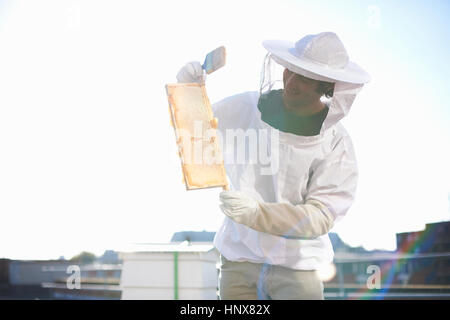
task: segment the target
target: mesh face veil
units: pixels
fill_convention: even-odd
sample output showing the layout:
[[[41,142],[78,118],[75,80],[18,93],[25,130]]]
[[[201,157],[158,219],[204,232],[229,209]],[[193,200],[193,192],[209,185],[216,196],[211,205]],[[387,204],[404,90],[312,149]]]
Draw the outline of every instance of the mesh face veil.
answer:
[[[274,61],[272,53],[267,53],[264,59],[263,65],[261,69],[260,80],[260,89],[259,91],[260,95],[268,92],[272,90],[283,89],[283,75],[284,67],[276,62]]]
[[[261,69],[260,82],[260,86],[259,91],[260,95],[267,93],[272,90],[283,89],[283,73],[285,68],[290,70],[295,73],[300,73],[297,71],[292,71],[290,67],[283,65],[282,61],[278,62],[279,61],[276,56],[272,55],[271,53],[267,53],[264,59],[263,65]],[[306,77],[316,80],[328,82],[334,82],[336,81],[316,75],[315,75],[305,70],[300,74]],[[321,99],[322,102],[326,102],[332,100],[323,96]]]
[[[260,80],[260,86],[259,91],[260,95],[267,93],[272,90],[283,89],[283,72],[285,67],[295,73],[298,73],[306,77],[316,80],[335,83],[333,97],[327,99],[325,95],[321,97],[321,101],[329,105],[330,110],[322,126],[321,133],[336,123],[341,119],[347,115],[357,95],[364,85],[365,84],[357,84],[338,81],[315,74],[306,70],[295,68],[296,70],[292,71],[293,67],[288,63],[277,57],[269,52],[266,54],[261,71]]]

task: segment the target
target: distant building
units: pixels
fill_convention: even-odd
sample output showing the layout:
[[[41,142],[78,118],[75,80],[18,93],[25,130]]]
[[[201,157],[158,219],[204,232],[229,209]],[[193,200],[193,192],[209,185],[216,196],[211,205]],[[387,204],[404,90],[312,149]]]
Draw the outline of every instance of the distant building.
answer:
[[[336,268],[336,275],[325,283],[325,291],[329,298],[345,299],[350,298],[380,298],[384,299],[413,298],[450,299],[450,221],[437,223],[427,224],[425,230],[397,234],[397,251],[368,251],[355,253],[352,249],[346,250],[344,245],[339,241],[338,237],[334,239],[333,246],[337,245],[335,252],[334,264]],[[369,289],[367,282],[372,273],[373,267],[380,269],[380,289]]]
[[[450,221],[426,224],[425,230],[421,231],[398,233],[396,237],[397,243],[397,250],[402,252],[415,253],[425,253],[450,252]]]
[[[98,263],[105,264],[119,264],[122,262],[120,258],[119,257],[119,252],[117,252],[113,250],[106,250],[103,255],[98,258],[97,261]]]
[[[397,253],[415,255],[402,264],[401,273],[407,274],[408,283],[413,284],[445,285],[450,286],[450,221],[426,224],[425,230],[421,231],[401,233],[397,234]]]
[[[78,261],[58,260],[18,260],[0,259],[0,299],[40,299],[42,300],[53,299],[120,299],[121,290],[119,286],[121,271],[121,263],[113,263],[109,264],[100,262],[96,262],[87,264]],[[111,251],[102,256],[103,261],[117,262],[118,254]],[[71,276],[75,276],[79,277],[80,288],[74,288],[68,285]]]
[[[65,271],[70,264],[68,261],[56,260],[48,260],[44,261],[36,260],[20,260],[0,259],[0,272],[1,276],[0,285],[0,299],[51,299],[51,293],[49,289],[42,287],[42,283],[54,281],[59,277],[66,276]],[[47,268],[57,268],[61,272],[49,273],[44,270]]]
[[[213,242],[214,236],[215,236],[215,232],[200,231],[201,232],[195,231],[180,231],[182,232],[178,232],[174,233],[171,239],[171,242],[181,242],[185,241],[192,242]]]

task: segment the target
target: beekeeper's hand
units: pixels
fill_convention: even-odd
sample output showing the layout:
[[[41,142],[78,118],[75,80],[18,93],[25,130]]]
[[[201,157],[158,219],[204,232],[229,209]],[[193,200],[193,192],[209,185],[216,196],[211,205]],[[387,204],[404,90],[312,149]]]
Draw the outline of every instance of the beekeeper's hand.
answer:
[[[206,79],[206,73],[202,67],[202,65],[197,61],[193,61],[188,63],[180,69],[176,77],[179,84],[180,83],[195,83],[204,84]]]
[[[222,203],[220,207],[224,214],[225,214],[233,220],[238,223],[250,226],[254,225],[257,213],[258,206],[258,202],[244,193],[240,191],[222,191],[220,194],[220,200]]]

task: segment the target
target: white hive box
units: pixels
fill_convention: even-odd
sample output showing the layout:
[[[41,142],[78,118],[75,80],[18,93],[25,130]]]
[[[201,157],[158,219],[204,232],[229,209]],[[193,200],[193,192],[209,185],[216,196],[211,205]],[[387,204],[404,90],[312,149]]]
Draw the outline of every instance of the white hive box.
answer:
[[[120,284],[122,291],[122,300],[169,300],[177,298],[181,300],[217,300],[218,275],[217,264],[219,260],[219,254],[212,244],[194,244],[190,245],[184,244],[145,245],[137,252],[120,253],[123,261]]]

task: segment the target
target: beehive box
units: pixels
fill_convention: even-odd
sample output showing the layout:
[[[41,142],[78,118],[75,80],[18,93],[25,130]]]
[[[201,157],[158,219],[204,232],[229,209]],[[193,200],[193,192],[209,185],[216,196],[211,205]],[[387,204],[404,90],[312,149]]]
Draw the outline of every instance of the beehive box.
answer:
[[[156,244],[143,246],[142,251],[132,252],[123,252],[119,255],[123,261],[120,284],[122,291],[121,300],[168,300],[172,299],[189,300],[217,300],[218,278],[218,272],[217,265],[219,261],[219,252],[209,243],[187,245],[171,243],[172,244]]]

